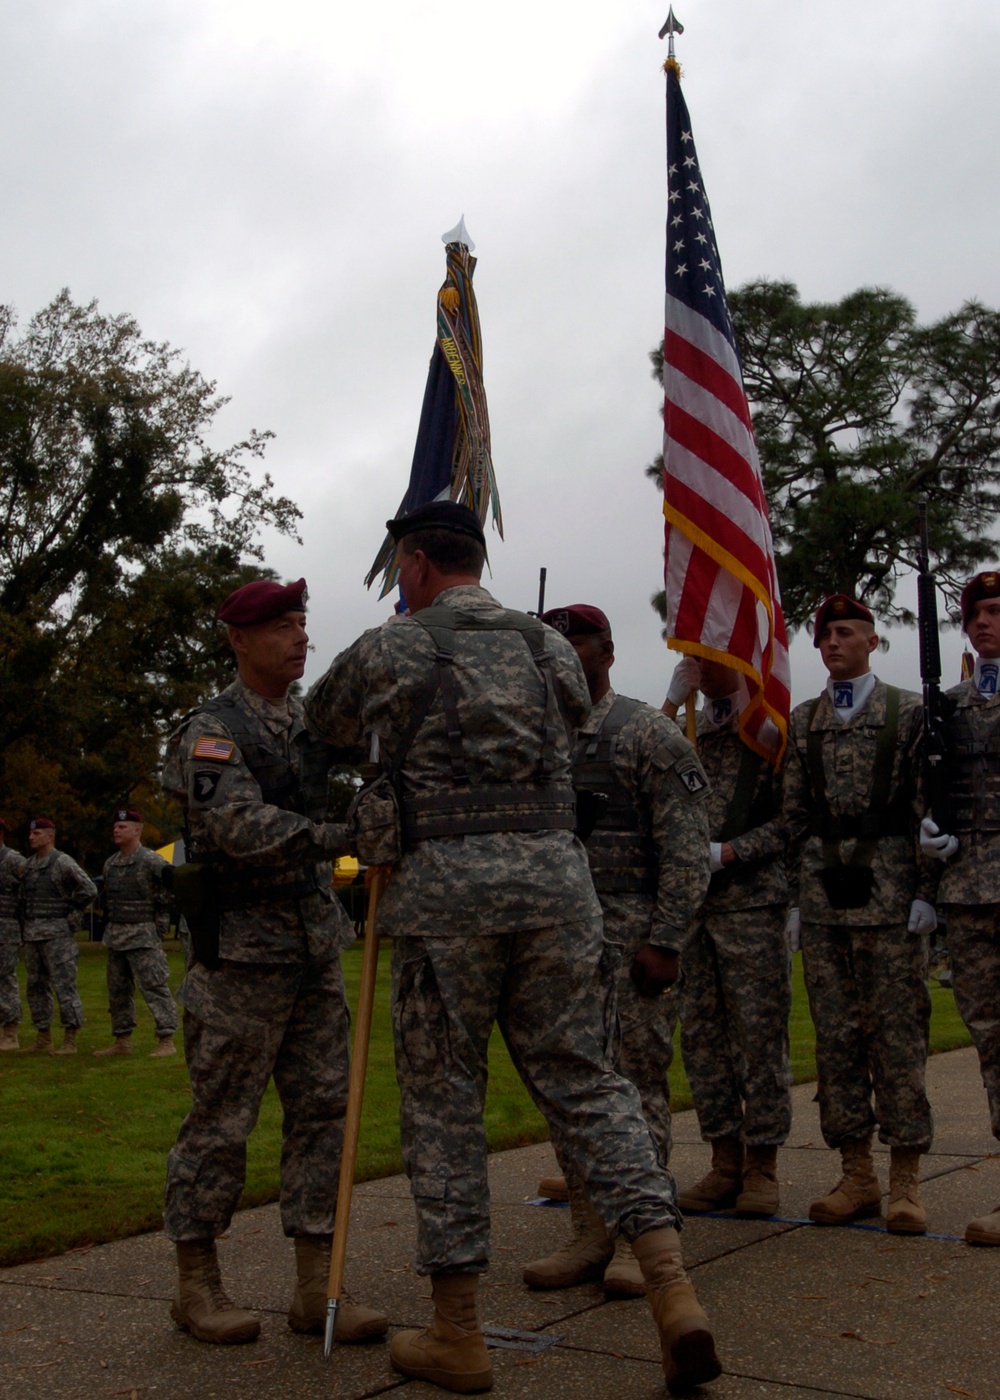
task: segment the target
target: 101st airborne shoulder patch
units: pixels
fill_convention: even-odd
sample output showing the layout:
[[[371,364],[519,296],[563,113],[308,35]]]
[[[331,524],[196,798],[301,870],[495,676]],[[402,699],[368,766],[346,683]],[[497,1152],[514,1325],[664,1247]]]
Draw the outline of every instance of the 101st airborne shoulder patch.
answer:
[[[235,742],[212,736],[202,736],[197,739],[193,751],[193,757],[197,759],[207,759],[219,762],[229,762],[236,748]]]

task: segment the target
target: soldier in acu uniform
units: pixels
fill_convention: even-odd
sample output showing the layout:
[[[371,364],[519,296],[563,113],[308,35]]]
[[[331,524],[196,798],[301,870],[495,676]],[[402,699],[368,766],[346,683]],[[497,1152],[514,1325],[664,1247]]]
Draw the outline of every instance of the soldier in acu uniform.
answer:
[[[19,1050],[18,1027],[22,1018],[17,972],[18,954],[22,938],[19,910],[20,881],[26,862],[20,853],[6,845],[7,825],[0,819],[0,1051],[15,1051]]]
[[[104,863],[102,901],[107,921],[102,939],[107,949],[107,978],[113,1045],[92,1052],[98,1057],[131,1054],[131,1037],[136,1025],[134,989],[137,984],[154,1018],[158,1043],[151,1057],[165,1057],[176,1053],[173,1038],[178,1022],[176,1007],[169,988],[169,969],[162,943],[169,926],[167,881],[173,869],[161,856],[141,844],[142,817],[135,809],[121,808],[114,815],[113,840],[119,850]]]
[[[477,1312],[478,1281],[489,1260],[489,1217],[483,1108],[490,1032],[499,1023],[515,1065],[547,1119],[561,1159],[579,1176],[607,1229],[630,1240],[649,1288],[668,1383],[678,1388],[714,1378],[720,1371],[707,1319],[682,1268],[672,1181],[659,1161],[634,1087],[612,1068],[616,952],[605,943],[585,851],[575,837],[569,743],[590,710],[585,680],[570,643],[535,619],[506,610],[480,586],[486,539],[473,511],[445,501],[424,506],[388,525],[397,542],[401,589],[412,613],[368,632],[337,658],[306,699],[308,723],[328,741],[365,755],[374,736],[385,768],[374,818],[387,810],[390,779],[400,800],[403,853],[387,882],[378,918],[381,932],[393,935],[393,1016],[404,1159],[418,1216],[418,1272],[430,1275],[435,1316],[428,1330],[402,1332],[393,1339],[390,1357],[398,1372],[462,1393],[491,1387],[492,1371]],[[370,820],[363,801],[357,819],[363,836]],[[666,957],[652,949],[650,978]]]
[[[805,979],[815,1029],[821,1128],[828,1145],[841,1151],[844,1175],[832,1192],[810,1205],[811,1220],[832,1226],[880,1213],[881,1191],[870,1151],[874,1126],[891,1150],[888,1230],[900,1233],[924,1233],[927,1219],[918,1190],[918,1160],[932,1142],[932,1118],[924,1086],[931,1006],[927,986],[928,936],[936,925],[933,868],[919,853],[917,834],[923,808],[921,771],[922,709],[920,696],[884,684],[870,671],[870,657],[878,643],[872,612],[859,601],[839,593],[824,600],[815,617],[814,639],[830,677],[824,694],[792,711],[782,806],[789,836],[790,938],[800,929]]]
[[[785,839],[780,816],[780,791],[773,766],[741,739],[738,722],[745,696],[738,671],[715,660],[686,658],[677,667],[664,709],[672,714],[695,688],[706,697],[697,721],[698,752],[711,786],[708,805],[713,873],[709,892],[685,943],[679,991],[682,1051],[703,1138],[713,1146],[710,1173],[678,1197],[682,1210],[707,1211],[734,1207],[741,1216],[770,1216],[778,1211],[777,1149],[786,1141],[791,1121],[788,1021],[791,1007],[790,962],[785,934],[787,893],[783,862]]]
[[[956,704],[946,728],[947,745],[948,805],[946,814],[931,812],[921,825],[921,845],[926,855],[945,862],[936,898],[947,914],[947,935],[956,1004],[975,1042],[989,1102],[993,1134],[1000,1139],[1000,680],[1000,572],[990,571],[975,575],[961,596],[962,624],[978,656],[972,678],[948,692]],[[968,1222],[965,1239],[973,1244],[1000,1245],[1000,1205],[989,1214]]]
[[[175,890],[191,924],[193,957],[177,997],[184,1009],[184,1038],[193,1102],[168,1159],[165,1199],[165,1231],[177,1248],[179,1280],[171,1311],[174,1320],[201,1341],[229,1343],[255,1340],[261,1328],[256,1316],[233,1306],[222,1288],[214,1240],[227,1229],[244,1183],[247,1139],[272,1076],[282,1105],[281,1215],[284,1232],[294,1240],[298,1280],[287,1322],[298,1332],[322,1332],[347,1093],[349,1020],[338,954],[352,931],[331,887],[333,857],[346,850],[345,828],[325,822],[330,752],[305,732],[300,703],[287,692],[304,671],[308,640],[305,628],[305,580],[285,586],[261,580],[236,590],[219,610],[238,662],[238,679],[186,718],[170,739],[162,782],[186,810],[189,865],[176,871]],[[360,1341],[384,1337],[388,1320],[372,1310],[346,1301],[337,1314],[337,1340]]]
[[[568,639],[581,662],[593,708],[578,733],[573,751],[573,780],[581,807],[602,793],[595,824],[585,842],[591,873],[603,914],[605,939],[621,948],[623,958],[616,985],[621,1037],[617,1067],[639,1090],[643,1112],[662,1165],[667,1167],[672,1139],[667,1073],[672,1060],[678,1001],[672,989],[684,936],[709,885],[707,780],[691,746],[671,718],[643,702],[614,693],[609,678],[615,655],[610,625],[603,611],[590,605],[575,605],[547,612],[542,619]],[[625,1237],[612,1241],[603,1223],[588,1202],[580,1180],[569,1170],[567,1181],[573,1228],[570,1241],[553,1255],[527,1265],[524,1280],[537,1289],[565,1287],[602,1277],[608,1296],[643,1296],[644,1278]],[[662,963],[649,983],[646,962]]]
[[[97,895],[96,886],[72,858],[55,848],[55,826],[49,818],[36,817],[29,824],[29,842],[32,852],[24,867],[21,889],[28,1006],[37,1035],[32,1051],[66,1056],[77,1053],[76,1038],[78,1029],[84,1024],[84,1014],[76,983],[78,952],[75,935],[79,926],[81,913]],[[58,1050],[52,1049],[51,1028],[54,991],[64,1029],[64,1042]]]

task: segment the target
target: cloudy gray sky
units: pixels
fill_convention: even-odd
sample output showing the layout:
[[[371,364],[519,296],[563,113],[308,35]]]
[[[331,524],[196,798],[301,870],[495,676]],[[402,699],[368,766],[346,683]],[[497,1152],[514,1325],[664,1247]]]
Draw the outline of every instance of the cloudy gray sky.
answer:
[[[266,462],[278,486],[304,508],[303,545],[269,540],[267,561],[286,577],[307,576],[313,597],[311,679],[338,649],[387,611],[361,584],[407,481],[444,264],[440,235],[464,213],[480,259],[476,277],[505,541],[492,541],[493,590],[511,606],[534,607],[539,565],[548,567],[548,602],[595,601],[610,614],[617,638],[617,687],[659,702],[673,665],[647,601],[661,579],[662,515],[643,468],[659,449],[658,397],[646,355],[662,332],[665,185],[661,27],[667,0],[384,1],[364,6],[342,0],[0,0],[0,297],[26,318],[67,285],[76,299],[135,316],[148,336],[176,345],[232,399],[218,423],[227,442],[255,426],[276,431]],[[684,85],[729,287],[756,276],[792,278],[806,299],[837,299],[860,285],[889,284],[933,319],[973,296],[999,305],[1000,3],[977,0],[678,0]],[[815,694],[823,677],[807,636],[792,646],[794,698]],[[898,631],[877,669],[888,679],[913,684],[914,644]],[[958,638],[944,644],[946,671],[957,679]]]

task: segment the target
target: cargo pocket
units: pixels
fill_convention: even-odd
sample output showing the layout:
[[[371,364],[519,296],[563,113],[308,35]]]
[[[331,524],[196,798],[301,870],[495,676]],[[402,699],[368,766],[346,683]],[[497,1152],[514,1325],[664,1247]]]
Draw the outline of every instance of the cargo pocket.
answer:
[[[605,940],[598,966],[599,993],[603,1009],[604,1043],[605,1054],[611,1066],[617,1063],[621,1045],[621,1026],[618,1008],[617,985],[624,954],[624,945]]]
[[[440,1074],[442,1067],[451,1061],[450,1033],[432,962],[428,954],[422,953],[405,960],[399,970],[392,1010],[393,1033],[398,1067],[422,1078]]]

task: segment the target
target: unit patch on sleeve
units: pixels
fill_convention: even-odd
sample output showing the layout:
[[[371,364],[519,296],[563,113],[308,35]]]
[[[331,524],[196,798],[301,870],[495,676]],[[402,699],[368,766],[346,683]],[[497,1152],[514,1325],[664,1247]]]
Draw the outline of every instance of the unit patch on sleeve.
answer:
[[[202,736],[196,740],[192,756],[197,759],[208,759],[220,762],[229,762],[236,748],[235,742],[211,736]]]
[[[192,777],[192,801],[199,805],[209,805],[215,794],[224,772],[220,769],[202,770],[195,771]]]
[[[696,795],[707,787],[707,781],[696,767],[691,767],[677,770],[679,777],[689,792]]]

